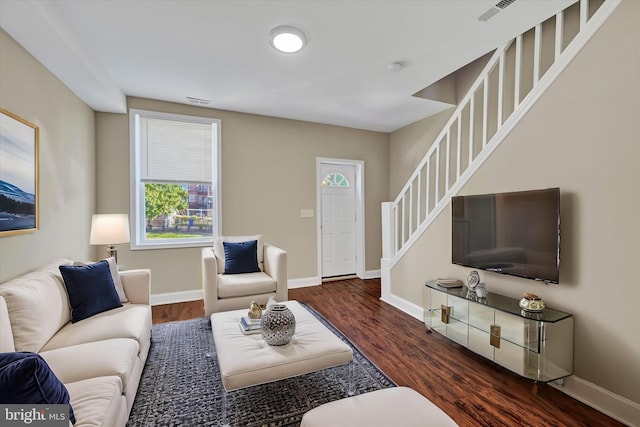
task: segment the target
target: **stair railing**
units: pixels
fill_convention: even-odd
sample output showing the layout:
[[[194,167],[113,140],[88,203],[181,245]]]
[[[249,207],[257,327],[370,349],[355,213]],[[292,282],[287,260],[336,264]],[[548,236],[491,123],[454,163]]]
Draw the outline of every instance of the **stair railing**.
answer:
[[[411,247],[447,205],[450,200],[478,169],[546,89],[564,69],[622,0],[580,0],[497,49],[491,57],[394,201],[383,203],[382,209],[383,261],[383,300],[389,271]],[[542,56],[550,49],[547,35],[553,30],[553,55]]]

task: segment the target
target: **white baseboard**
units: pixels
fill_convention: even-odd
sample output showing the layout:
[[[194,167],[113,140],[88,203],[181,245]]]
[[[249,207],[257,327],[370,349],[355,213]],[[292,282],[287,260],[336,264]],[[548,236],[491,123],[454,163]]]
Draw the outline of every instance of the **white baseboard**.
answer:
[[[381,297],[380,299],[385,302],[397,308],[422,322],[424,321],[424,312],[423,307],[419,306],[393,294],[389,294],[391,295]]]
[[[165,304],[170,304],[174,303],[185,302],[203,299],[203,290],[191,290],[189,291],[171,292],[167,293],[153,294],[150,297],[150,305],[153,306]]]
[[[307,277],[309,278],[290,279],[287,283],[288,289],[302,288],[305,287],[320,285],[322,281],[320,277]]]
[[[151,306],[199,300],[203,299],[203,290],[191,290],[189,291],[172,292],[166,293],[152,294],[150,298],[150,304]],[[321,278],[317,277],[310,277],[306,278],[292,279],[287,281],[288,289],[302,288],[305,287],[320,285],[322,282]],[[366,271],[366,279],[375,278],[380,277],[380,270]]]
[[[640,404],[634,402],[613,393],[599,386],[574,375],[564,379],[563,385],[551,383],[553,387],[626,425],[633,427],[640,427]]]
[[[302,288],[305,287],[321,285],[322,283],[322,278],[315,276],[317,277],[309,277],[305,278],[293,279],[288,280],[288,289]],[[364,279],[368,279],[379,278],[381,274],[381,270],[370,270],[365,272],[365,276]]]
[[[381,270],[379,269],[377,270],[371,270],[365,271],[365,275],[364,279],[368,279],[379,278],[381,277]]]

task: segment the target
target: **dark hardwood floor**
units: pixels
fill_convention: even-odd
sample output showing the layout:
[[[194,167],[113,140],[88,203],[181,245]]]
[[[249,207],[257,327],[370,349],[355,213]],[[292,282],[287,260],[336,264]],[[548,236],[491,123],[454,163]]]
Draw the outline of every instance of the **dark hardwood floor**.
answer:
[[[380,300],[380,281],[376,279],[363,280],[352,279],[330,282],[318,286],[289,290],[289,299],[307,302],[338,328],[380,368],[399,385],[408,386],[418,391],[445,411],[461,426],[621,426],[624,425],[549,386],[524,379],[452,342],[437,333],[429,333],[423,323]],[[153,322],[158,323],[200,317],[204,315],[202,301],[153,307]]]

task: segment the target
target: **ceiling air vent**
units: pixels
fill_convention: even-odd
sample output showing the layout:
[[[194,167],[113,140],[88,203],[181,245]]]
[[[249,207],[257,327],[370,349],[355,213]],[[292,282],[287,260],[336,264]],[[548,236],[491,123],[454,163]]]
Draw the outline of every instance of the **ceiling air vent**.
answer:
[[[493,6],[478,17],[478,21],[484,22],[488,21],[499,13],[504,9],[516,1],[517,0],[501,0]]]
[[[187,101],[190,103],[196,104],[199,105],[209,105],[213,102],[210,100],[192,97],[186,97]]]

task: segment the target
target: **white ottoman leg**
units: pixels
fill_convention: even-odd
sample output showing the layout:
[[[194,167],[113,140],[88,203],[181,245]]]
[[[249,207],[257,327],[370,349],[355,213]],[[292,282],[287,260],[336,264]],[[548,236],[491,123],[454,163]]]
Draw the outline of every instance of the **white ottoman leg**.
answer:
[[[347,392],[348,396],[354,396],[355,392],[354,376],[355,362],[352,360],[349,364],[349,368],[348,366],[349,371],[348,376],[349,376],[348,381],[348,387]]]

